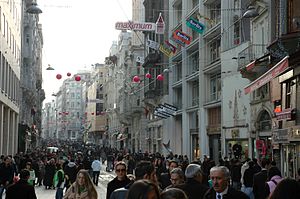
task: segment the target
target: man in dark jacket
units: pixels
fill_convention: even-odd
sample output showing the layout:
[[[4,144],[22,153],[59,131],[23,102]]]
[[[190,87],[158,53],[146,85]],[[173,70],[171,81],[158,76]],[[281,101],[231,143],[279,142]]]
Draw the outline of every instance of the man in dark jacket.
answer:
[[[37,199],[35,192],[34,187],[28,184],[28,182],[27,182],[30,176],[30,172],[29,171],[24,169],[20,173],[20,180],[15,184],[8,186],[6,193],[6,199],[16,199],[20,198],[25,199]]]
[[[210,179],[212,180],[213,186],[213,187],[208,190],[205,194],[203,198],[204,199],[250,199],[247,195],[242,192],[230,187],[230,173],[227,167],[223,166],[216,166],[211,168],[210,173]]]
[[[154,184],[158,184],[155,168],[151,162],[149,161],[142,161],[136,166],[135,171],[135,181],[139,180],[143,179],[147,179],[154,183]],[[117,189],[111,194],[110,199],[122,199],[126,198],[126,196],[130,187],[133,183],[134,181],[131,181],[129,184],[122,188]]]
[[[74,160],[75,159],[71,159],[69,163],[65,166],[64,170],[66,181],[66,183],[65,186],[67,190],[71,185],[71,184],[75,182],[78,170],[78,168]]]
[[[111,181],[108,183],[107,188],[107,192],[106,199],[110,199],[110,196],[114,190],[124,187],[130,183],[131,182],[129,178],[127,177],[126,172],[126,163],[121,161],[120,161],[116,163],[115,170],[117,177],[116,177]]]
[[[186,182],[182,184],[173,187],[183,190],[187,195],[189,199],[198,199],[203,197],[203,196],[209,188],[206,185],[202,184],[203,174],[201,168],[201,166],[197,164],[189,164],[186,169],[185,172]]]
[[[255,199],[265,199],[268,195],[265,190],[265,184],[267,180],[267,170],[270,165],[270,161],[269,160],[264,158],[264,159],[261,160],[261,167],[262,167],[261,171],[255,174],[253,178],[253,191]]]
[[[12,160],[9,156],[5,156],[7,157],[4,157],[3,161],[0,165],[0,198],[1,198],[4,188],[6,187],[13,182],[14,173],[14,169],[12,164]]]

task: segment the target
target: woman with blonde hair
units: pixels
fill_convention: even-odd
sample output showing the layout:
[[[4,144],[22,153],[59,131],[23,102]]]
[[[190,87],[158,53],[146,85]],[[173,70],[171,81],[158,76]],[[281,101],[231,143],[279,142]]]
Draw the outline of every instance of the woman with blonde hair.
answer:
[[[76,179],[76,180],[69,188],[66,192],[65,197],[64,195],[63,199],[97,199],[98,197],[97,192],[93,183],[89,175],[87,170],[80,169],[78,173]]]

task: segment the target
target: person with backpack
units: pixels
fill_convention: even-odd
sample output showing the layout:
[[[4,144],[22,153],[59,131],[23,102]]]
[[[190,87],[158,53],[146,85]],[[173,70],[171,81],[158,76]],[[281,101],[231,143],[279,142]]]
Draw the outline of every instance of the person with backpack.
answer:
[[[62,199],[63,197],[63,190],[65,185],[65,181],[64,172],[62,168],[62,165],[61,164],[57,164],[56,166],[57,170],[54,176],[53,183],[54,187],[56,187],[56,192],[55,199]]]

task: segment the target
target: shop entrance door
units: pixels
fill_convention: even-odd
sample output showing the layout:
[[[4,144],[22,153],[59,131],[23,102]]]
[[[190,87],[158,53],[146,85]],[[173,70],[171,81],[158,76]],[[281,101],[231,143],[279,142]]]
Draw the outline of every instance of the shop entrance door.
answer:
[[[300,147],[298,147],[294,144],[289,144],[285,145],[282,145],[282,155],[283,160],[282,165],[283,166],[282,169],[283,173],[281,174],[285,177],[296,178],[297,174],[297,170],[299,161],[299,157],[298,155],[299,151],[296,149]]]

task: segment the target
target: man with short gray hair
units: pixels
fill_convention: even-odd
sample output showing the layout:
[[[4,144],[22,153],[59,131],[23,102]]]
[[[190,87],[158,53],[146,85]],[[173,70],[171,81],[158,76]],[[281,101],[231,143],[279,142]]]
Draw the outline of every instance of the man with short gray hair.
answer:
[[[210,169],[210,179],[212,180],[213,186],[212,184],[213,187],[208,190],[205,194],[203,198],[204,199],[231,199],[250,199],[247,195],[242,192],[230,187],[230,173],[227,167],[223,166],[215,166]]]
[[[189,199],[198,199],[203,197],[203,196],[209,188],[205,185],[202,182],[203,175],[202,173],[201,166],[197,164],[189,164],[186,169],[185,172],[186,182],[183,184],[175,186],[175,187],[183,190],[187,195]]]

